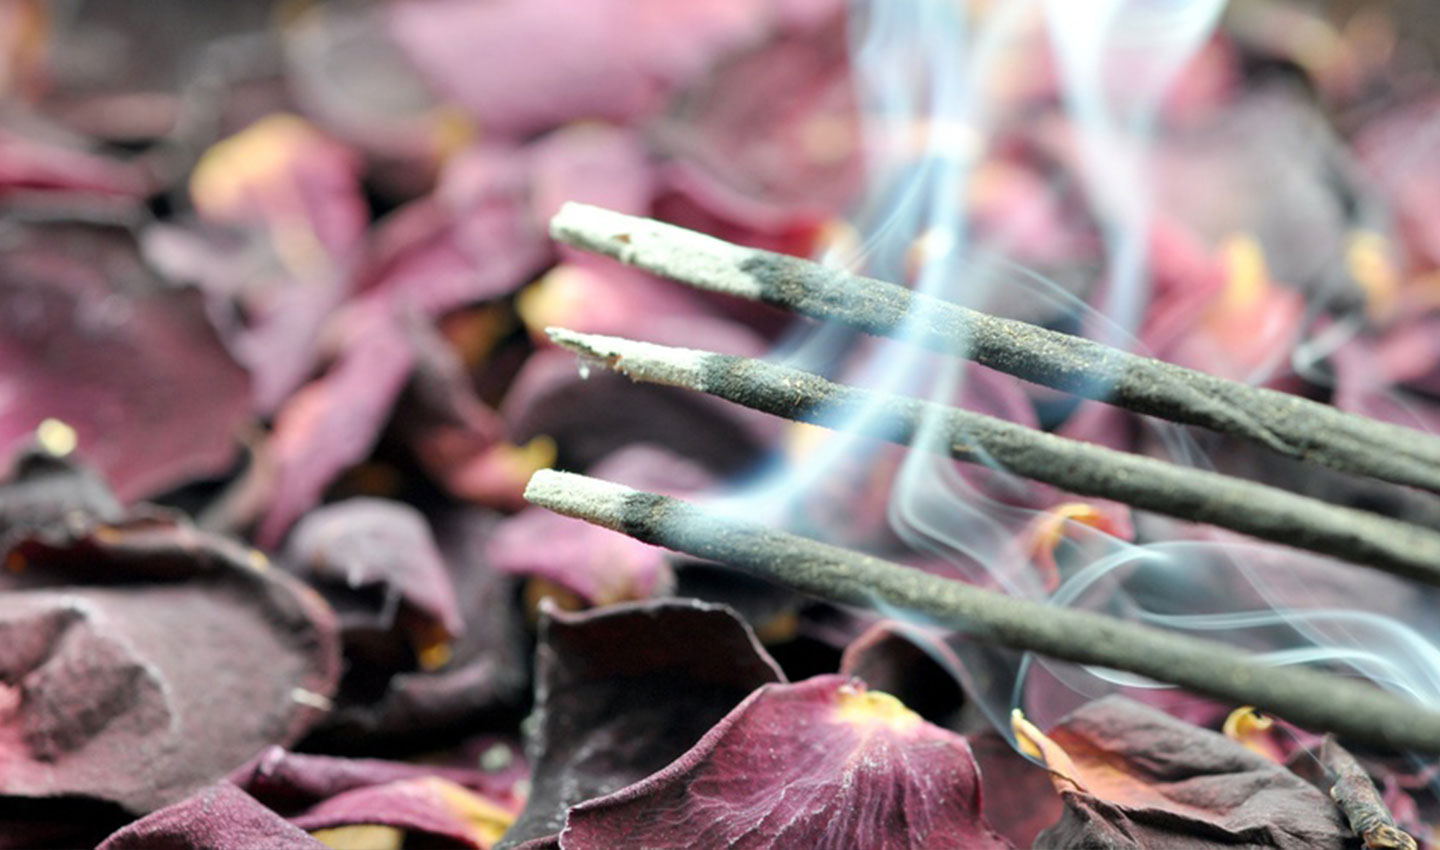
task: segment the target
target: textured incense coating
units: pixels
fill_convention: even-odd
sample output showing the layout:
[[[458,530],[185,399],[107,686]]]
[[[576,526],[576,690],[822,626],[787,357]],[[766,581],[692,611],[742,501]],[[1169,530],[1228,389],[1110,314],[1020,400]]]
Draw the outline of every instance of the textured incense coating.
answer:
[[[1253,705],[1307,728],[1336,732],[1367,744],[1440,754],[1440,714],[1365,684],[1302,668],[1265,667],[1227,644],[1183,636],[1097,614],[1026,601],[733,518],[713,515],[688,502],[574,474],[543,470],[533,475],[525,495],[530,502],[673,550],[734,565],[816,596],[843,604],[908,612],[983,641],[1069,661],[1127,671],[1235,703]]]
[[[790,256],[741,247],[679,227],[570,202],[552,219],[551,233],[558,240],[696,287],[761,301],[819,319],[843,323],[872,334],[905,338],[930,349],[960,356],[1029,381],[1138,412],[1249,439],[1285,455],[1341,470],[1440,492],[1440,439],[1414,430],[1372,420],[1292,395],[1237,383],[1022,322],[995,317],[886,283]]]
[[[1409,578],[1440,586],[1440,532],[1362,511],[1342,507],[1269,486],[1060,437],[988,416],[910,398],[873,392],[831,382],[816,375],[758,360],[670,347],[551,328],[548,334],[558,343],[640,381],[691,388],[778,416],[828,426],[844,426],[870,436],[909,446],[924,427],[941,442],[916,445],[963,460],[996,463],[1008,471],[1082,495],[1104,498],[1189,521],[1205,522],[1267,540],[1344,559]]]

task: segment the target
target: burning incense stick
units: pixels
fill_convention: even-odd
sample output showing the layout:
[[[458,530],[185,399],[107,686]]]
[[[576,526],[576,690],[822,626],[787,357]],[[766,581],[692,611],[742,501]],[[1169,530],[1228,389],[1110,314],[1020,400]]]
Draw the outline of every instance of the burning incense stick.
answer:
[[[1240,384],[1026,323],[991,316],[886,283],[786,255],[742,247],[676,226],[569,202],[550,223],[554,238],[692,286],[768,303],[812,317],[842,323],[872,334],[903,338],[939,352],[961,356],[1028,381],[1146,414],[1245,438],[1295,458],[1440,493],[1440,440],[1418,431],[1375,421],[1289,394]]]
[[[1226,644],[1183,636],[1089,612],[1054,607],[1023,600],[733,518],[714,515],[684,501],[570,473],[542,470],[533,476],[524,495],[530,502],[673,550],[734,565],[835,603],[904,611],[986,642],[1065,660],[1126,671],[1233,702],[1255,706],[1308,728],[1338,732],[1366,744],[1440,754],[1440,715],[1410,701],[1357,682],[1303,668],[1266,667]]]
[[[834,383],[816,375],[759,360],[658,345],[552,328],[549,335],[558,343],[640,381],[697,390],[785,418],[832,426],[845,423],[869,436],[909,445],[928,427],[939,442],[919,445],[964,461],[995,462],[1008,471],[1082,495],[1105,498],[1188,521],[1205,522],[1274,542],[1341,558],[1409,578],[1440,586],[1440,533],[1389,518],[1316,500],[1269,486],[1055,436],[989,416],[906,397],[889,395]]]

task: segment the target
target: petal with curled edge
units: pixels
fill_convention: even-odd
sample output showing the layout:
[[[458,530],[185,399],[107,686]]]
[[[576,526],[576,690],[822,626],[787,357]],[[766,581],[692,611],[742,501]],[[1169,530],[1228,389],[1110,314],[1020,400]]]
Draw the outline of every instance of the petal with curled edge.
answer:
[[[1054,782],[1066,807],[1060,820],[1037,837],[1037,847],[1114,846],[1208,848],[1217,845],[1286,848],[1339,848],[1347,846],[1348,831],[1335,808],[1320,790],[1290,771],[1221,734],[1181,721],[1156,709],[1119,697],[1109,697],[1086,704],[1049,731],[1048,736],[1021,736],[1035,743],[1052,772],[1073,776],[1073,782]]]
[[[793,847],[824,848],[1003,848],[1011,845],[992,831],[981,815],[979,774],[964,737],[926,722],[890,695],[867,690],[860,681],[829,674],[791,685],[767,685],[754,693],[708,733],[695,747],[663,770],[613,794],[573,807],[559,842],[562,849],[643,846],[770,848]]]

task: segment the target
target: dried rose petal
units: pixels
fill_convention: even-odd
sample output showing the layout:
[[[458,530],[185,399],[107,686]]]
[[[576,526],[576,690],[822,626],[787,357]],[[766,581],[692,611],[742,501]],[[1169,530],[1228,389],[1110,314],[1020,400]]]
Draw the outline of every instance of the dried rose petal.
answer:
[[[525,509],[529,505],[523,496],[526,485],[536,471],[554,467],[558,449],[552,439],[544,435],[533,438],[521,446],[506,442],[496,443],[468,460],[442,479],[447,489],[457,497],[480,505],[513,512]]]
[[[1435,163],[1440,156],[1440,141],[1427,132],[1440,113],[1440,100],[1429,97],[1390,111],[1367,123],[1357,137],[1354,150],[1360,166],[1373,181],[1373,185],[1386,196],[1387,207],[1398,215],[1408,246],[1418,254],[1417,260],[1430,267],[1440,264],[1440,233],[1436,229],[1440,206],[1437,200]]]
[[[1434,433],[1440,426],[1440,406],[1433,401],[1428,391],[1433,389],[1440,371],[1440,362],[1433,338],[1438,317],[1432,316],[1405,323],[1380,338],[1362,336],[1351,340],[1334,351],[1329,360],[1336,374],[1333,402],[1339,408],[1419,430]]]
[[[398,628],[409,641],[422,666],[431,669],[448,661],[453,640],[465,630],[449,575],[424,516],[408,505],[379,499],[358,498],[320,508],[303,517],[291,535],[286,548],[286,560],[314,585],[335,590],[343,631],[388,633]]]
[[[268,744],[293,742],[312,726],[329,702],[340,673],[335,617],[313,592],[281,573],[266,568],[263,556],[171,520],[134,520],[118,525],[102,525],[71,541],[23,540],[10,559],[22,569],[0,574],[6,601],[0,620],[0,738],[0,793],[29,796],[88,795],[143,812],[173,803],[228,772]]]
[[[938,723],[951,719],[960,708],[964,697],[952,675],[930,655],[918,636],[912,638],[904,624],[887,620],[874,624],[844,649],[839,671],[842,675],[863,680],[869,687],[895,696],[909,708],[927,719]]]
[[[519,809],[514,782],[520,775],[512,771],[499,773],[370,759],[356,759],[288,752],[280,747],[272,747],[230,775],[231,781],[271,809],[288,816],[304,811],[321,802],[353,790],[429,776],[441,778],[484,795],[511,809]],[[523,765],[523,761],[507,749],[514,764]]]
[[[249,0],[199,9],[181,0],[159,0],[142,15],[135,15],[130,8],[98,7],[83,15],[63,15],[56,10],[54,45],[58,49],[85,51],[87,45],[108,45],[82,62],[53,67],[51,72],[60,72],[53,82],[63,87],[50,93],[67,112],[80,112],[76,119],[86,118],[97,123],[130,123],[134,116],[107,114],[125,110],[119,106],[93,100],[112,96],[137,95],[137,99],[174,92],[198,76],[208,76],[233,64],[216,62],[217,56],[198,68],[195,46],[261,31],[271,22],[271,8],[264,3]],[[156,20],[167,22],[157,27]]]
[[[141,261],[131,236],[120,229],[77,224],[30,226],[11,223],[0,261],[0,372],[7,380],[0,406],[0,473],[7,469],[15,450],[28,441],[38,425],[48,417],[64,421],[78,433],[78,456],[97,467],[123,499],[132,499],[224,470],[235,455],[237,433],[249,416],[248,378],[221,345],[194,292],[168,290]]]
[[[402,830],[407,834],[406,841],[432,842],[437,838],[448,839],[462,846],[484,850],[492,847],[514,820],[514,811],[485,798],[450,780],[433,775],[408,778],[342,792],[320,803],[308,811],[292,818],[292,822],[310,832],[360,825],[380,825]]]
[[[496,569],[506,573],[541,579],[577,595],[583,603],[598,606],[649,598],[668,591],[674,582],[663,552],[651,546],[631,540],[620,541],[615,534],[594,533],[589,527],[551,519],[552,515],[531,508],[505,522],[495,535],[488,554]]]
[[[410,382],[396,407],[392,427],[397,437],[404,442],[432,479],[458,498],[498,507],[510,507],[504,495],[515,488],[506,478],[522,476],[520,487],[534,469],[525,469],[525,453],[503,441],[505,430],[499,415],[477,397],[473,382],[457,352],[437,330],[415,321],[409,329],[416,360]],[[544,444],[537,444],[532,450],[538,459],[544,459]],[[516,461],[515,475],[507,475],[506,459]]]
[[[1440,314],[1431,312],[1397,324],[1376,341],[1375,352],[1379,369],[1375,377],[1381,384],[1401,384],[1432,392],[1440,387]]]
[[[485,552],[499,516],[483,510],[463,509],[432,518],[435,534],[467,629],[450,647],[450,661],[436,670],[414,670],[391,674],[389,670],[351,672],[371,674],[350,676],[333,712],[311,738],[315,745],[327,750],[349,752],[422,746],[472,733],[495,719],[517,715],[529,689],[528,655],[530,651],[523,616],[514,603],[517,593],[515,582],[490,567]]]
[[[831,211],[799,210],[791,205],[758,201],[723,185],[703,174],[697,166],[681,162],[669,164],[661,169],[662,187],[653,204],[655,218],[739,244],[799,256],[810,256],[829,244],[821,241],[838,226]],[[793,315],[749,301],[716,300],[712,302],[722,311],[773,334],[793,324]]]
[[[196,209],[207,220],[261,229],[268,234],[270,247],[287,271],[301,281],[328,274],[358,247],[368,221],[368,211],[359,184],[360,162],[352,150],[325,136],[301,118],[276,113],[211,147],[200,159],[190,176],[190,190]]]
[[[269,414],[312,370],[320,351],[318,345],[327,316],[343,301],[351,284],[350,275],[368,225],[369,211],[360,181],[361,160],[355,153],[296,116],[273,113],[207,149],[190,176],[190,190],[197,212],[209,227],[200,231],[153,227],[146,242],[150,255],[203,287],[212,300],[214,314],[234,319],[223,328],[230,345],[255,378],[257,410]],[[238,249],[232,245],[238,237],[245,241]]]
[[[543,623],[538,653],[535,734],[530,746],[534,768],[532,792],[524,812],[504,840],[507,846],[556,833],[563,826],[567,807],[641,779],[679,756],[757,686],[784,678],[745,624],[727,609],[691,600],[666,600],[616,606],[578,615],[553,612]]]
[[[210,310],[228,347],[251,374],[255,412],[269,415],[314,371],[326,321],[345,299],[347,282],[339,270],[326,264],[302,278],[285,269],[269,244],[270,235],[262,231],[241,231],[154,224],[142,231],[144,257],[174,279],[194,284],[206,294]]]
[[[447,163],[434,192],[396,211],[379,224],[371,240],[371,254],[357,273],[357,288],[364,296],[433,317],[468,304],[510,294],[541,268],[552,254],[544,224],[531,208],[530,162],[526,151],[511,147],[484,145],[470,150]]]
[[[1064,268],[1092,257],[1095,252],[1095,237],[1089,223],[1081,220],[1065,191],[1041,173],[1041,164],[1018,157],[1001,155],[981,162],[968,184],[968,206],[974,219],[975,241],[986,249],[1000,251],[1027,265],[1043,268]],[[1031,298],[1032,303],[1016,305],[1019,310],[1038,308]],[[1005,298],[1007,293],[999,292],[991,297]]]
[[[142,170],[134,165],[96,155],[75,147],[58,144],[52,139],[41,141],[0,127],[0,197],[8,197],[19,192],[60,192],[133,202],[139,201],[153,189],[152,182]]]
[[[256,535],[266,547],[276,547],[295,520],[319,501],[325,489],[344,469],[368,456],[410,375],[414,357],[409,341],[396,323],[387,316],[374,312],[364,315],[362,327],[327,374],[302,388],[286,403],[277,416],[271,448],[278,473],[273,499]]]
[[[454,110],[439,106],[384,30],[386,19],[380,7],[349,6],[308,8],[287,21],[282,33],[288,87],[296,101],[327,128],[383,164],[381,171],[385,188],[408,195],[421,193],[431,179],[438,159],[469,138],[471,128],[455,120]]]
[[[549,345],[544,329],[555,326],[583,332],[645,338],[653,336],[656,324],[677,325],[687,322],[703,322],[711,310],[693,291],[616,264],[579,260],[557,265],[520,293],[516,303],[517,311],[533,337]]]
[[[1004,848],[1010,845],[992,831],[981,815],[979,775],[964,737],[928,724],[893,698],[842,676],[821,676],[798,684],[765,686],[741,703],[690,750],[666,768],[616,793],[573,807],[559,841],[562,848],[604,848],[625,846],[847,847],[863,836],[865,846],[892,848]]]
[[[99,846],[103,850],[215,850],[226,847],[262,847],[277,850],[323,850],[326,846],[228,782],[219,782],[201,789],[194,794],[128,825],[109,837]]]
[[[759,48],[736,56],[678,98],[657,129],[658,144],[676,163],[665,174],[670,185],[710,212],[743,223],[755,222],[755,230],[772,230],[774,222],[830,215],[847,208],[862,186],[860,131],[840,4],[834,3],[827,14]]]
[[[1312,785],[1287,770],[1222,735],[1185,723],[1157,710],[1120,697],[1107,697],[1082,707],[1049,732],[1049,739],[1067,755],[1079,788],[1057,785],[1066,806],[1063,819],[1040,835],[1037,847],[1114,846],[1214,847],[1216,842],[1280,848],[1345,848],[1348,830],[1331,801]]]
[[[1039,833],[1055,823],[1062,814],[1063,804],[1053,785],[1049,772],[1015,751],[1010,741],[991,730],[966,736],[981,775],[985,814],[992,827],[1017,847],[1033,847]]]
[[[1195,325],[1174,339],[1155,340],[1157,357],[1233,380],[1248,381],[1268,378],[1298,340],[1305,311],[1305,300],[1300,293],[1281,287],[1271,279],[1262,245],[1251,235],[1233,235],[1222,242],[1217,252],[1223,284],[1210,300],[1198,304],[1186,293],[1176,305],[1157,304],[1156,310],[1177,309],[1185,313]]]
[[[586,118],[631,119],[656,110],[671,87],[706,71],[717,56],[762,37],[771,23],[771,4],[754,0],[707,0],[679,5],[662,0],[589,2],[577,5],[557,0],[506,0],[482,4],[442,0],[438,2],[402,2],[389,5],[392,37],[435,88],[464,107],[482,126],[497,133],[519,135]]]
[[[635,130],[594,123],[582,123],[560,128],[528,146],[532,173],[531,208],[539,221],[549,221],[565,202],[581,202],[640,216],[646,213],[655,190],[655,180],[648,154],[640,134]]]
[[[776,650],[801,636],[801,630],[812,621],[802,618],[805,610],[818,607],[816,603],[779,584],[711,562],[674,557],[671,562],[676,578],[674,595],[726,606],[735,611],[749,624],[763,644]],[[834,663],[823,666],[825,672],[834,670]]]

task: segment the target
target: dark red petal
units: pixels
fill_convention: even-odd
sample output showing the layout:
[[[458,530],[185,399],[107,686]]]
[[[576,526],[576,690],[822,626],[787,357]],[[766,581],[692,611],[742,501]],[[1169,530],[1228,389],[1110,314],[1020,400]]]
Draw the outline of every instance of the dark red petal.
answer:
[[[152,180],[139,168],[134,165],[96,155],[79,148],[57,144],[52,140],[42,141],[5,129],[0,129],[0,198],[22,191],[64,192],[138,202],[153,189]]]
[[[295,520],[319,501],[325,489],[343,470],[368,456],[410,375],[413,358],[411,346],[397,324],[381,312],[366,312],[354,340],[327,374],[305,386],[288,400],[277,416],[271,448],[278,475],[273,501],[256,534],[263,546],[276,547]]]
[[[0,471],[47,417],[62,420],[78,432],[78,456],[97,466],[122,498],[133,499],[225,470],[235,455],[237,433],[249,417],[250,399],[246,374],[223,348],[195,292],[169,290],[141,262],[131,237],[124,231],[85,225],[11,226],[0,260],[0,370],[8,379],[5,401],[0,402]]]
[[[206,220],[249,227],[266,234],[271,249],[290,273],[304,280],[344,264],[363,238],[370,215],[360,184],[361,159],[354,151],[330,138],[299,117],[273,113],[212,146],[198,161],[190,177],[191,196],[197,210]]]
[[[871,688],[896,696],[909,708],[932,722],[941,723],[953,719],[964,701],[964,696],[952,674],[928,653],[921,637],[910,637],[904,624],[887,620],[874,624],[844,649],[839,671],[843,675],[861,679]],[[932,644],[929,651],[935,651],[936,647]]]
[[[397,599],[414,614],[453,638],[461,634],[464,626],[451,581],[424,516],[407,504],[380,499],[358,498],[320,508],[300,520],[287,544],[286,557],[312,584],[341,586],[353,591],[374,588],[392,605]]]
[[[1218,733],[1186,723],[1157,710],[1121,697],[1109,697],[1084,705],[1049,732],[1051,739],[1071,758],[1085,791],[1065,790],[1061,795],[1066,807],[1062,820],[1040,835],[1037,847],[1099,846],[1105,842],[1131,846],[1210,848],[1217,843],[1282,848],[1345,848],[1348,831],[1333,803],[1311,784],[1277,764]]]
[[[1055,789],[1049,772],[1017,752],[1010,741],[992,730],[967,737],[981,774],[985,815],[993,828],[1017,847],[1033,847],[1040,832],[1054,824],[1062,814],[1063,804]]]
[[[32,796],[88,795],[143,812],[173,803],[228,772],[266,746],[295,741],[311,727],[328,705],[339,677],[339,649],[334,616],[314,593],[241,547],[168,520],[141,520],[99,526],[80,538],[60,544],[31,539],[16,547],[22,569],[0,574],[5,600],[0,622],[0,794]]]
[[[501,442],[506,431],[498,414],[478,398],[473,381],[459,355],[436,329],[416,320],[408,329],[416,359],[409,385],[397,404],[392,426],[398,439],[404,442],[429,476],[459,499],[473,499],[487,490],[474,484],[478,477],[486,485],[506,470],[488,462],[510,447]]]
[[[228,782],[220,782],[199,790],[194,795],[151,814],[119,830],[100,845],[100,850],[225,850],[229,848],[266,848],[270,850],[323,850],[326,846]]]
[[[663,767],[686,750],[750,692],[764,683],[784,680],[777,666],[762,650],[750,629],[728,609],[691,600],[665,600],[624,605],[578,614],[551,611],[543,625],[537,656],[536,726],[530,746],[534,768],[531,796],[520,818],[506,837],[507,844],[554,834],[562,828],[568,806],[616,790]]]
[[[703,73],[720,54],[760,38],[770,22],[769,4],[750,0],[694,0],[681,5],[658,0],[602,0],[577,4],[556,0],[504,0],[480,4],[443,0],[439,2],[403,2],[390,5],[391,35],[435,88],[464,107],[484,127],[500,134],[525,134],[585,118],[630,119],[655,111],[671,86]]]
[[[531,201],[533,211],[538,220],[547,221],[567,202],[587,203],[630,214],[643,215],[648,212],[655,181],[644,140],[637,130],[594,123],[581,123],[559,129],[532,144],[528,149],[531,160],[532,178]]]
[[[471,149],[448,163],[434,192],[400,209],[381,222],[372,235],[372,254],[357,274],[358,287],[366,296],[434,317],[467,304],[507,296],[543,267],[552,251],[543,223],[531,207],[530,163],[526,152],[518,148],[489,145]]]
[[[450,840],[460,846],[488,850],[513,820],[514,812],[450,780],[432,775],[423,775],[343,792],[320,803],[310,810],[293,818],[295,824],[309,831],[355,825],[377,824],[423,834],[419,841],[408,834],[406,843],[423,847],[438,838]]]
[[[559,840],[562,848],[582,849],[644,846],[772,848],[1008,848],[981,818],[979,773],[963,737],[928,724],[887,695],[865,690],[863,683],[840,676],[821,676],[798,684],[764,686],[734,710],[689,751],[662,771],[615,793],[574,806]]]
[[[776,224],[835,214],[852,203],[862,186],[861,132],[839,5],[833,3],[829,15],[737,56],[677,98],[655,133],[675,164],[666,170],[666,182],[706,211],[762,232],[776,232]]]
[[[278,746],[269,749],[230,775],[231,781],[271,809],[289,816],[348,791],[428,776],[439,777],[481,793],[507,806],[516,805],[513,784],[518,775],[512,771],[492,772],[372,759],[357,759],[289,752]],[[516,759],[514,763],[523,765],[523,760]]]
[[[340,695],[334,711],[311,739],[317,747],[334,752],[363,752],[383,748],[431,746],[438,740],[451,741],[501,717],[508,717],[519,712],[529,688],[528,656],[531,650],[523,614],[514,603],[518,594],[515,581],[491,568],[485,552],[499,516],[469,507],[433,518],[436,537],[467,628],[462,636],[452,644],[450,662],[435,670],[410,670],[386,675],[370,689]]]
[[[1355,142],[1355,152],[1358,162],[1399,218],[1407,246],[1419,255],[1417,259],[1430,266],[1440,262],[1440,197],[1437,193],[1437,178],[1436,162],[1440,162],[1440,142],[1426,132],[1440,114],[1440,100],[1428,97],[1406,106],[1383,113],[1365,126]]]

